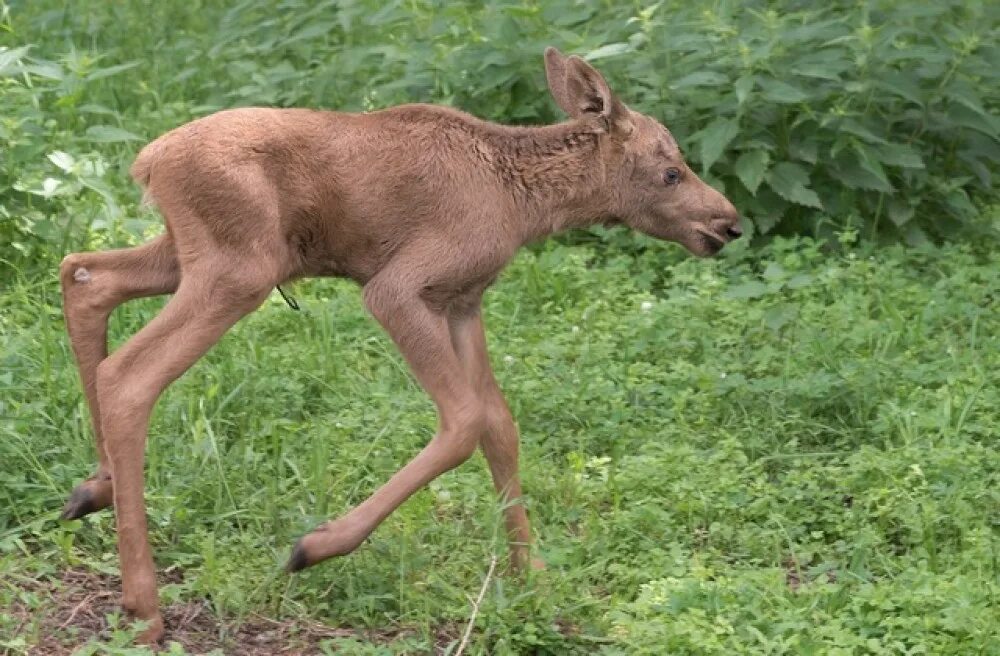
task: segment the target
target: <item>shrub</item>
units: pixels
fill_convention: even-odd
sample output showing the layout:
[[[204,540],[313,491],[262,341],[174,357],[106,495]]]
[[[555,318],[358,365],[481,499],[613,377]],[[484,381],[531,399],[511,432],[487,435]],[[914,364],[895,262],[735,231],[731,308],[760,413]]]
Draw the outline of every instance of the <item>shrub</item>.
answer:
[[[664,108],[664,118],[686,141],[694,160],[753,220],[758,231],[817,233],[850,223],[872,236],[877,233],[914,242],[947,237],[977,214],[970,197],[995,195],[992,178],[999,155],[1000,122],[996,118],[1000,73],[997,68],[997,4],[972,2],[906,3],[885,1],[864,3],[836,2],[815,10],[813,2],[752,3],[751,8],[734,3],[725,11],[694,9],[660,13],[630,39],[643,54],[630,59],[623,73],[632,81],[630,94],[646,109]]]
[[[576,1],[452,3],[436,0],[384,4],[371,0],[317,4],[310,1],[243,2],[229,8],[212,3],[97,3],[73,12],[54,0],[16,4],[6,28],[22,46],[0,50],[0,91],[5,109],[0,145],[10,154],[0,166],[0,234],[29,252],[33,242],[71,245],[93,227],[113,228],[122,217],[117,204],[139,198],[124,173],[140,142],[193,117],[224,107],[253,104],[368,109],[415,101],[449,103],[498,122],[543,123],[559,118],[545,88],[540,53],[550,43],[595,61],[628,103],[663,120],[675,133],[696,169],[733,199],[760,233],[824,234],[850,226],[866,237],[913,242],[947,239],[975,222],[978,203],[999,200],[993,179],[999,159],[1000,5],[993,2],[948,0],[931,4],[894,1],[807,3],[797,1],[699,4],[670,0],[646,7]],[[101,162],[65,171],[59,163]]]

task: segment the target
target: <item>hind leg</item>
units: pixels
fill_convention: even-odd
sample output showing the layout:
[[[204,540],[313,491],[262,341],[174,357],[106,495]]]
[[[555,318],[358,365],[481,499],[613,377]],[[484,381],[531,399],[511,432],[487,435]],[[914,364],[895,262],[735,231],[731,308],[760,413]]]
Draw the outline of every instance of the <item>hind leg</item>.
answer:
[[[96,384],[97,365],[107,357],[107,323],[110,313],[119,305],[131,299],[175,292],[180,279],[180,272],[173,243],[169,235],[162,235],[139,247],[107,251],[69,254],[61,263],[60,272],[65,320],[91,416],[98,456],[97,472],[74,489],[62,512],[62,519],[76,519],[112,505],[112,488],[110,464],[104,443]]]
[[[277,281],[259,259],[250,263],[219,253],[185,270],[178,290],[159,315],[98,366],[96,376],[103,434],[114,483],[113,489],[123,594],[122,607],[131,614],[150,623],[140,641],[153,643],[163,635],[163,626],[158,605],[154,564],[148,538],[144,498],[144,452],[150,414],[160,393],[199,358],[239,319],[259,306]]]

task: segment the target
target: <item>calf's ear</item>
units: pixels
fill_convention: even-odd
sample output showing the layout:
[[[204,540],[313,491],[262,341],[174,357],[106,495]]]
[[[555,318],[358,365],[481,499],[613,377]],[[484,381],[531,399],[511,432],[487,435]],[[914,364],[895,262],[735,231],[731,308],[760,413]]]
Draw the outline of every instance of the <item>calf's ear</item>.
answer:
[[[606,120],[609,125],[615,125],[627,119],[628,111],[624,104],[613,94],[604,78],[599,72],[578,56],[564,57],[556,48],[548,47],[544,54],[546,74],[550,90],[558,106],[572,118],[600,117]]]

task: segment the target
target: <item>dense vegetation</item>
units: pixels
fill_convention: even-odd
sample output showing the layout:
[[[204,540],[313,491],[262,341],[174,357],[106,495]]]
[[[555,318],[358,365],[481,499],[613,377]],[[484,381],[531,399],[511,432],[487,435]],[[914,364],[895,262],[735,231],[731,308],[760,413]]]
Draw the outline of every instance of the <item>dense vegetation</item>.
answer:
[[[429,101],[455,104],[481,116],[507,122],[548,122],[558,118],[545,90],[539,52],[550,43],[587,56],[605,70],[615,88],[632,105],[665,121],[674,131],[701,172],[736,200],[758,233],[777,231],[827,236],[845,226],[913,244],[954,235],[976,219],[975,199],[997,199],[993,167],[1000,158],[1000,3],[984,1],[784,3],[782,7],[741,3],[624,3],[558,2],[518,3],[245,1],[225,10],[212,1],[96,3],[82,12],[71,3],[34,0],[15,4],[5,23],[11,47],[0,54],[0,97],[4,108],[0,144],[9,155],[0,165],[0,184],[9,189],[0,200],[0,235],[36,259],[37,237],[62,246],[124,222],[137,229],[123,169],[139,144],[188,119],[224,107],[255,104],[369,109],[402,102]]]
[[[218,107],[254,104],[370,109],[407,101],[443,102],[504,122],[540,123],[559,119],[544,86],[540,51],[549,43],[594,59],[626,102],[665,121],[697,167],[745,211],[757,237],[707,261],[621,230],[576,233],[523,252],[488,296],[486,313],[498,376],[523,431],[523,476],[545,570],[527,579],[490,578],[468,653],[1000,654],[1000,431],[999,196],[1000,6],[994,2],[685,3],[277,1],[226,5],[208,0],[86,3],[0,0],[0,610],[0,649],[18,653],[46,640],[85,641],[76,623],[50,620],[60,571],[116,572],[112,515],[106,512],[69,525],[54,521],[66,494],[94,463],[88,418],[64,330],[54,266],[68,251],[134,242],[161,230],[156,213],[141,207],[126,170],[142,142]],[[413,454],[434,430],[434,411],[347,282],[311,281],[296,288],[305,312],[291,313],[277,297],[241,324],[162,398],[150,429],[147,498],[165,605],[208,604],[228,654],[250,615],[344,628],[344,635],[311,642],[327,653],[417,653],[456,647],[492,557],[504,558],[501,512],[480,458],[434,482],[395,513],[356,554],[287,578],[279,569],[300,532],[360,501]],[[162,299],[131,303],[113,316],[110,339],[117,345],[157,312]],[[127,653],[125,626],[83,653]]]

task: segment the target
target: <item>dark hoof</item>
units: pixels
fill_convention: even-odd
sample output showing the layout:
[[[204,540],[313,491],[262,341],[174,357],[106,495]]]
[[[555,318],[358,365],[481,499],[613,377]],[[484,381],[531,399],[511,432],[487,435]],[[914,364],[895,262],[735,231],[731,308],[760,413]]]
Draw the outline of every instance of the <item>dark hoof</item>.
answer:
[[[92,491],[86,487],[81,485],[74,489],[61,514],[59,519],[66,520],[73,520],[81,518],[86,515],[102,509],[104,506],[99,505]]]
[[[146,620],[147,624],[147,628],[140,634],[136,638],[136,644],[143,645],[154,647],[163,641],[165,634],[164,624],[161,616],[158,612],[152,619]]]
[[[299,571],[311,565],[308,561],[302,538],[294,546],[292,553],[286,566],[286,571],[290,573]]]

